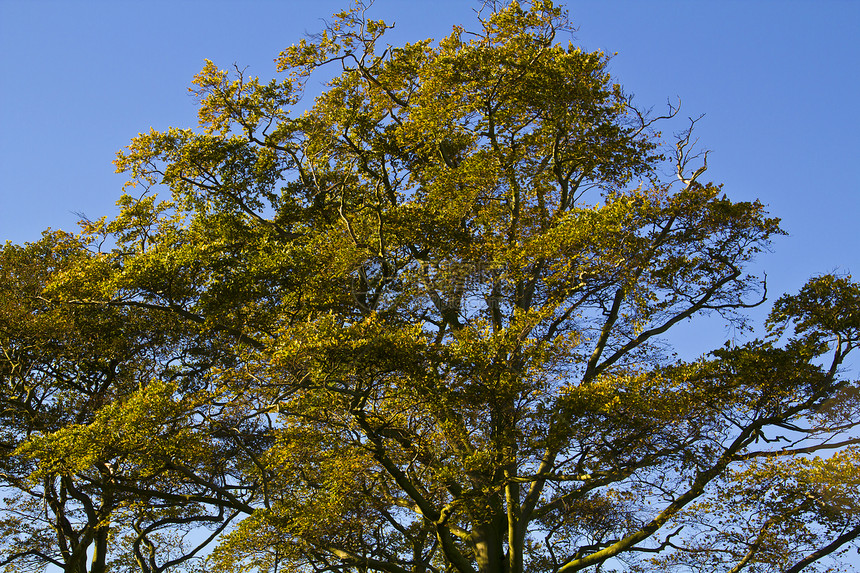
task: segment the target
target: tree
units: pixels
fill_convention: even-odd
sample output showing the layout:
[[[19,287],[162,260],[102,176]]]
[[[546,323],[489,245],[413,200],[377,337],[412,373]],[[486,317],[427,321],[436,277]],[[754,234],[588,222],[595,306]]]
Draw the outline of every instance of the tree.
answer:
[[[733,202],[704,178],[707,157],[695,155],[691,126],[668,148],[655,130],[659,119],[638,111],[606,72],[606,56],[558,43],[569,24],[562,9],[537,1],[496,6],[473,33],[458,27],[443,41],[383,47],[386,23],[367,19],[361,6],[338,15],[323,33],[284,50],[276,62],[286,79],[266,83],[207,64],[195,80],[201,129],[141,133],[116,159],[143,193],[121,197],[119,217],[85,222],[67,263],[52,264],[58,245],[41,243],[41,278],[27,293],[4,291],[4,307],[24,317],[4,321],[4,408],[16,413],[34,380],[55,394],[69,381],[60,365],[77,363],[52,350],[57,336],[34,323],[52,322],[86,356],[98,355],[125,375],[85,409],[58,399],[39,402],[50,425],[21,427],[11,412],[4,420],[4,483],[48,504],[57,495],[30,485],[39,479],[86,485],[90,503],[109,513],[78,528],[110,526],[116,567],[152,571],[195,566],[197,549],[170,548],[169,536],[209,523],[219,541],[208,562],[221,570],[300,571],[495,572],[608,570],[798,571],[846,549],[860,534],[856,384],[840,368],[860,337],[860,287],[848,277],[821,276],[773,305],[766,339],[721,348],[693,362],[675,361],[662,335],[689,317],[713,312],[744,328],[744,309],[764,302],[764,283],[743,270],[781,229],[758,202]],[[293,114],[311,77],[338,70],[306,113]],[[39,376],[21,369],[15,351],[39,349]],[[43,549],[5,560],[69,563]],[[48,522],[26,542],[44,548],[46,531],[67,535]],[[88,344],[117,344],[119,353],[94,352]],[[159,184],[172,192],[169,201],[155,199]],[[83,326],[65,326],[69,314],[82,316]]]
[[[230,525],[243,494],[222,496],[204,483],[200,476],[229,476],[229,456],[225,450],[216,455],[220,441],[205,420],[190,419],[199,411],[189,392],[199,385],[200,374],[224,361],[198,349],[209,341],[199,339],[174,316],[133,305],[54,304],[43,296],[52,276],[87,266],[94,258],[77,238],[61,232],[47,232],[41,241],[24,247],[7,245],[0,250],[0,336],[2,388],[0,392],[0,479],[6,495],[0,532],[4,571],[41,571],[50,564],[70,573],[100,573],[139,561],[141,571],[160,571],[160,565],[177,565],[193,558],[201,545],[181,542],[190,527],[212,526],[216,534]],[[109,561],[108,546],[127,545],[128,552]],[[194,468],[197,482],[185,479],[186,464]],[[211,504],[207,493],[223,498]],[[90,273],[86,280],[98,280]]]

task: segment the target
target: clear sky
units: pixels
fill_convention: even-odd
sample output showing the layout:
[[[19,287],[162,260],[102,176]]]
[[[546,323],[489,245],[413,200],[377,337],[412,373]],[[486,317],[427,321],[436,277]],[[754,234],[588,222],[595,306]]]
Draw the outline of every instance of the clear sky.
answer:
[[[667,101],[680,98],[684,116],[706,115],[699,124],[700,145],[712,151],[708,178],[725,184],[725,192],[734,199],[760,198],[781,219],[790,235],[776,240],[773,253],[760,257],[758,272],[767,271],[771,294],[795,291],[812,273],[860,271],[857,219],[860,214],[860,124],[857,107],[860,97],[860,2],[851,0],[793,1],[602,0],[567,3],[577,30],[573,40],[586,49],[616,53],[609,69],[640,106],[660,111]],[[275,75],[273,59],[283,48],[322,27],[322,20],[347,5],[347,1],[249,0],[94,1],[0,0],[0,241],[34,241],[46,227],[74,230],[78,212],[93,218],[112,213],[124,178],[113,173],[112,158],[139,131],[196,125],[195,102],[186,89],[207,58],[224,67],[235,64],[266,79]],[[397,24],[391,43],[446,35],[454,24],[473,25],[479,3],[466,0],[377,0],[369,14]],[[680,130],[680,121],[666,129]]]

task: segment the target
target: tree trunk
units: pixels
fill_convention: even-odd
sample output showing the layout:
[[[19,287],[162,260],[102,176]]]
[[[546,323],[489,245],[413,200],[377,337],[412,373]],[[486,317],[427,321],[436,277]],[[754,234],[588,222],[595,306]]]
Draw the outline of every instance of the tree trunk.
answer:
[[[101,525],[96,529],[94,542],[90,573],[106,573],[107,544],[109,531],[109,525]]]
[[[474,527],[470,539],[474,550],[476,562],[480,573],[507,573],[508,570],[504,552],[504,538],[502,531],[503,524],[499,519],[496,524],[486,524]]]

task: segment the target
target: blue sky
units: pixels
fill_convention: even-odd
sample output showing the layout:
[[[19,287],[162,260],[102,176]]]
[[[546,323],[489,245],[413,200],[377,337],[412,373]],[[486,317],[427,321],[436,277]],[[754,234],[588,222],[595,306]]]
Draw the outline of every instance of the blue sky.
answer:
[[[860,94],[860,2],[850,0],[798,1],[603,0],[567,3],[577,30],[573,40],[586,49],[616,53],[609,68],[642,107],[659,109],[680,97],[684,117],[705,114],[697,129],[701,146],[712,151],[707,179],[723,183],[727,194],[738,201],[759,198],[782,220],[789,236],[776,239],[773,253],[761,256],[755,271],[767,273],[772,295],[797,290],[810,275],[837,270],[860,272],[857,220],[860,210],[860,123],[856,112]],[[240,0],[113,1],[0,0],[0,241],[35,241],[46,227],[74,230],[78,212],[93,217],[114,213],[124,178],[113,173],[112,161],[116,152],[141,130],[196,126],[195,102],[186,89],[207,58],[224,68],[235,64],[264,79],[275,75],[273,59],[284,47],[321,28],[323,19],[346,6],[348,1]],[[377,0],[369,14],[397,23],[392,43],[446,35],[454,24],[473,25],[478,2],[463,0]],[[714,329],[714,339],[726,340],[726,331]],[[665,127],[668,132],[685,127],[679,122]]]

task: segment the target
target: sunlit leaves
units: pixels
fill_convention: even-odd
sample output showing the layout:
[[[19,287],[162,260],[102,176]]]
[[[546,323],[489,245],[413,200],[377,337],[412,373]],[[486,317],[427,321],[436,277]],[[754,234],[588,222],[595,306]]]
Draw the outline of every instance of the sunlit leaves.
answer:
[[[100,409],[92,421],[85,425],[71,425],[46,435],[36,436],[18,448],[17,454],[38,460],[40,468],[31,476],[37,479],[57,473],[85,473],[102,464],[130,465],[137,472],[153,471],[146,466],[153,462],[159,465],[163,459],[181,459],[198,450],[198,441],[184,429],[182,420],[189,410],[187,406],[172,399],[175,387],[161,383],[153,383],[126,399],[119,400]]]
[[[767,322],[776,330],[781,324],[793,322],[798,334],[808,333],[814,339],[837,336],[842,344],[856,344],[860,336],[860,287],[847,276],[821,275],[810,280],[798,294],[793,296],[784,296],[777,301]]]

